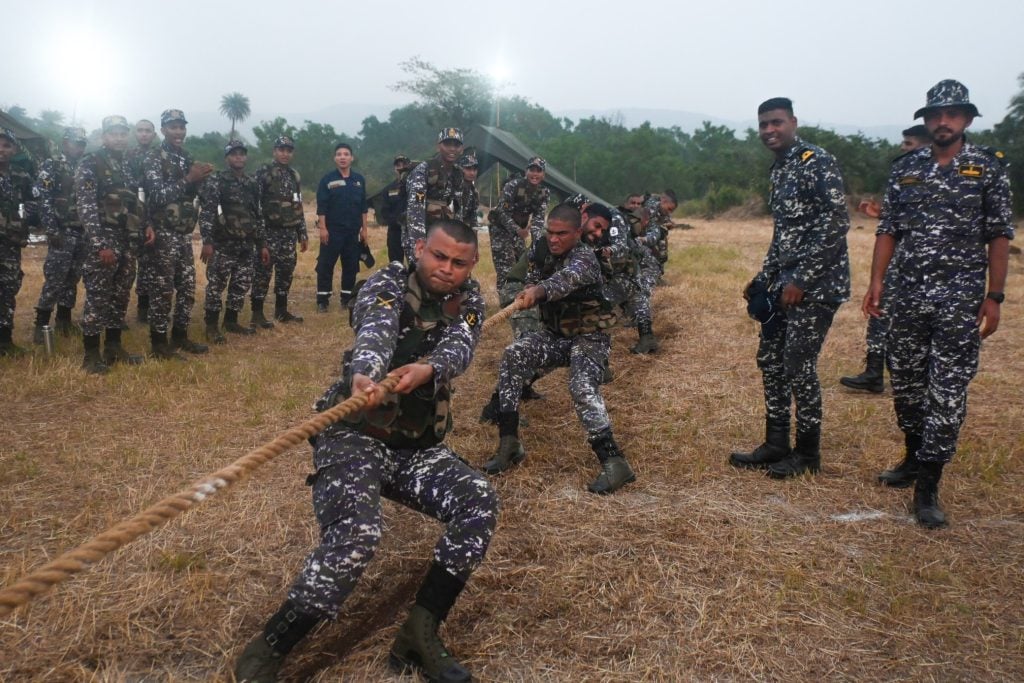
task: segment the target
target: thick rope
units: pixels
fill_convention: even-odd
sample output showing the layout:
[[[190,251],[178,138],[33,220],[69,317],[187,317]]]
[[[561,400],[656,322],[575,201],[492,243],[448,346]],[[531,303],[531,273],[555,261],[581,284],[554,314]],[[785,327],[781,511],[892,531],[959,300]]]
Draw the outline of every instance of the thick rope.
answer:
[[[27,575],[0,591],[0,618],[5,617],[18,608],[101,560],[109,554],[168,522],[198,504],[236,483],[259,467],[307,440],[345,417],[362,409],[367,403],[366,395],[360,392],[331,408],[284,432],[271,441],[246,454],[229,465],[202,478],[185,489],[166,497],[132,517],[122,521]],[[482,332],[506,319],[520,307],[516,302],[485,319]],[[388,376],[377,385],[387,392],[392,392],[399,382],[399,378]]]

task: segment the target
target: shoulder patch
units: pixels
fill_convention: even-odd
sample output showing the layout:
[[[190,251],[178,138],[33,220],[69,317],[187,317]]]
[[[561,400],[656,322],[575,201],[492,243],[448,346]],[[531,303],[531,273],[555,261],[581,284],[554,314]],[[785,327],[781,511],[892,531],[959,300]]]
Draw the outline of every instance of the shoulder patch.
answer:
[[[468,311],[464,317],[467,324],[470,328],[475,328],[479,323],[479,318],[476,313],[472,311]]]
[[[417,191],[415,194],[415,200],[420,203],[424,202],[426,197],[426,193],[423,191]]]
[[[395,297],[387,298],[383,295],[377,295],[376,301],[376,305],[389,309],[391,308],[395,301]]]
[[[609,231],[609,236],[614,237],[618,236],[619,232],[617,227],[613,226],[612,226]]]
[[[806,163],[809,159],[813,157],[815,152],[809,149],[804,151],[801,155],[801,162]]]

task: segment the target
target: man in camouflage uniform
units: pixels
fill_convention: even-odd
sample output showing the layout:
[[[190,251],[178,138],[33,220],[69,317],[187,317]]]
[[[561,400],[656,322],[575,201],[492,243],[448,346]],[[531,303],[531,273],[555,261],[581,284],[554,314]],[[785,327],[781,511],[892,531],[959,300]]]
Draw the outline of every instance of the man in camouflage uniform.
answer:
[[[188,330],[195,301],[196,276],[193,236],[198,218],[198,193],[202,184],[214,170],[212,164],[195,161],[183,147],[188,123],[183,112],[177,109],[168,109],[161,114],[161,131],[164,141],[144,159],[144,192],[147,202],[148,225],[141,259],[148,279],[143,289],[150,295],[150,309],[148,313],[152,352],[153,357],[167,359],[181,359],[180,350],[195,354],[207,353],[209,347],[188,339]],[[171,335],[168,343],[168,327]]]
[[[252,288],[251,302],[253,315],[252,324],[269,329],[275,325],[264,317],[263,307],[272,274],[275,273],[275,320],[284,323],[301,323],[304,319],[288,311],[288,297],[297,260],[296,242],[300,243],[302,253],[308,249],[308,239],[304,215],[299,173],[290,166],[294,150],[294,140],[288,136],[280,136],[275,140],[273,152],[274,161],[257,170],[256,178],[261,194],[261,201],[267,233],[268,247],[271,254],[271,263],[265,267],[258,259],[254,264],[255,273]]]
[[[475,227],[477,223],[477,215],[479,204],[479,192],[475,184],[479,171],[479,163],[475,148],[467,148],[457,163],[463,174],[462,190],[456,202],[456,214],[457,218],[471,227]]]
[[[102,148],[83,157],[76,170],[75,189],[78,216],[83,226],[86,244],[86,255],[82,270],[86,296],[81,324],[84,349],[83,369],[92,374],[106,373],[114,363],[139,364],[143,358],[128,353],[121,345],[121,326],[128,306],[131,285],[135,276],[137,253],[141,242],[145,208],[139,197],[140,179],[133,176],[125,160],[129,131],[127,120],[122,116],[113,115],[102,119]],[[100,335],[105,329],[105,346],[100,354]]]
[[[20,146],[15,133],[9,129],[0,128],[0,357],[24,353],[24,349],[14,344],[12,339],[16,299],[23,277],[21,266],[21,250],[27,244],[28,226],[25,215],[29,207],[34,201],[31,177],[25,171],[11,163]]]
[[[398,155],[392,160],[396,178],[383,190],[381,202],[381,211],[378,222],[387,225],[387,245],[389,262],[405,260],[405,256],[402,243],[402,234],[407,204],[406,185],[406,176],[411,167],[411,162],[406,155]]]
[[[126,160],[133,176],[140,178],[145,182],[144,160],[158,146],[154,144],[156,136],[154,124],[146,119],[141,119],[135,125],[135,136],[137,145],[126,152]],[[137,306],[138,322],[143,323],[148,322],[149,296],[146,286],[153,278],[146,272],[149,264],[146,259],[140,257],[136,282]],[[142,197],[145,201],[145,192]]]
[[[898,243],[902,256],[898,269],[899,283],[890,304],[892,321],[888,359],[898,425],[905,435],[906,454],[903,462],[878,477],[884,484],[898,489],[914,484],[914,512],[919,523],[928,528],[946,527],[946,517],[938,501],[938,485],[944,465],[952,459],[966,414],[968,384],[977,372],[981,340],[997,331],[1008,265],[1009,242],[1014,236],[1010,184],[1002,153],[967,142],[964,132],[979,113],[965,86],[954,80],[943,80],[928,91],[926,105],[915,113],[931,131],[933,143],[902,156],[893,165],[877,231],[870,286],[863,303],[864,313],[880,317],[887,267]]]
[[[47,235],[48,249],[43,268],[44,282],[36,308],[36,316],[33,344],[44,344],[44,326],[48,326],[55,304],[57,308],[56,330],[67,337],[75,330],[71,316],[77,297],[77,291],[86,250],[81,221],[78,219],[74,183],[76,168],[85,151],[87,140],[86,132],[80,128],[66,128],[62,137],[62,153],[59,157],[45,160],[40,167],[33,190],[37,198],[41,222]]]
[[[528,160],[524,176],[513,177],[505,183],[498,205],[488,215],[491,252],[496,275],[496,287],[499,292],[503,289],[508,272],[526,251],[525,237],[530,236],[532,241],[538,241],[543,238],[545,220],[550,192],[544,185],[546,162],[542,157],[533,157]]]
[[[664,193],[652,195],[643,203],[643,207],[647,210],[649,217],[647,232],[641,241],[654,255],[658,264],[659,272],[659,280],[664,271],[664,266],[668,259],[668,238],[669,232],[674,226],[671,216],[678,206],[677,194],[672,189],[667,189]]]
[[[442,442],[451,422],[449,411],[450,384],[470,364],[481,330],[485,302],[469,275],[477,259],[476,233],[460,222],[445,219],[431,224],[427,238],[418,242],[413,273],[395,261],[371,276],[359,292],[351,315],[356,334],[353,348],[344,354],[342,376],[316,404],[323,411],[357,391],[369,397],[367,408],[328,428],[314,439],[313,507],[321,528],[320,545],[309,556],[282,606],[241,654],[235,669],[236,681],[274,682],[284,657],[321,619],[334,619],[376,551],[382,534],[381,496],[439,519],[446,530],[435,546],[432,563],[405,624],[399,630],[390,654],[391,665],[400,671],[418,667],[429,681],[471,681],[471,674],[450,655],[436,632],[474,570],[482,562],[497,520],[497,498],[489,483]],[[387,375],[400,378],[394,394],[384,395],[377,383]]]
[[[437,136],[437,154],[432,158],[419,164],[409,173],[406,183],[407,203],[405,232],[403,238],[403,245],[407,258],[413,256],[417,240],[424,238],[428,224],[437,219],[455,217],[455,204],[462,192],[463,172],[456,164],[463,150],[463,134],[458,128],[443,128]]]
[[[840,384],[855,390],[881,394],[884,390],[884,369],[887,338],[892,319],[884,313],[878,317],[869,317],[867,326],[866,341],[867,352],[865,370],[857,375],[840,377]],[[900,147],[903,154],[931,144],[931,136],[926,126],[919,124],[902,131],[903,139]],[[883,311],[888,309],[888,303],[892,298],[894,290],[898,283],[898,270],[899,254],[894,252],[894,257],[886,271],[884,283],[884,297],[880,304]]]
[[[789,98],[772,98],[758,107],[759,135],[764,145],[776,155],[771,170],[771,192],[769,201],[774,223],[772,240],[760,272],[744,290],[744,297],[755,302],[763,298],[781,310],[780,318],[770,325],[763,323],[756,362],[762,373],[766,416],[766,441],[751,453],[731,453],[730,464],[744,468],[766,468],[772,478],[786,478],[820,470],[821,394],[816,362],[837,308],[849,297],[850,273],[846,236],[850,228],[842,177],[836,160],[824,150],[801,140],[797,134],[797,122]],[[790,450],[789,440],[791,404],[795,398],[797,431],[795,449]]]
[[[516,298],[525,308],[539,304],[544,330],[524,334],[505,349],[500,363],[497,395],[500,408],[498,415],[499,449],[483,466],[484,473],[498,474],[523,461],[526,454],[518,435],[520,417],[518,410],[522,387],[540,368],[569,367],[569,389],[578,416],[602,468],[598,478],[587,487],[593,493],[608,494],[635,480],[635,476],[613,436],[610,420],[599,388],[610,349],[610,338],[606,330],[615,324],[616,318],[611,302],[605,299],[600,265],[592,244],[583,243],[584,228],[580,211],[568,204],[559,204],[549,214],[545,239],[539,239],[531,243],[526,287]],[[609,222],[596,217],[587,221],[588,238],[593,244],[599,240]]]
[[[208,178],[200,190],[200,228],[203,244],[201,259],[207,266],[207,285],[205,295],[205,319],[207,340],[218,344],[226,341],[218,325],[224,290],[228,289],[224,317],[224,330],[235,334],[250,335],[257,333],[255,328],[238,324],[238,316],[253,282],[253,265],[257,256],[265,267],[270,264],[270,254],[267,246],[266,233],[260,201],[260,190],[255,178],[245,172],[247,148],[240,140],[231,140],[224,149],[227,168]]]

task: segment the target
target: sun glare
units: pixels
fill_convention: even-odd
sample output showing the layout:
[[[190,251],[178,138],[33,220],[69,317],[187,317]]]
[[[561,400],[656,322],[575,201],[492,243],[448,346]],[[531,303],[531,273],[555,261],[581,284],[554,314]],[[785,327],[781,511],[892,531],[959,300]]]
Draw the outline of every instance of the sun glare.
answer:
[[[65,30],[55,34],[51,49],[46,53],[50,55],[48,76],[59,98],[67,98],[62,105],[74,111],[96,104],[100,104],[109,99],[121,66],[116,55],[102,36],[90,30],[80,28],[73,31]]]

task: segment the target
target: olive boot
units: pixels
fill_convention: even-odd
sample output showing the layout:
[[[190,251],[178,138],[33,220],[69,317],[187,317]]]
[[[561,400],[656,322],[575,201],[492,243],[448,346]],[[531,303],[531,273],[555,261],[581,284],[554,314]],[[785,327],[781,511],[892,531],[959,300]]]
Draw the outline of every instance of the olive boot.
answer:
[[[236,683],[274,683],[278,680],[277,674],[286,656],[312,629],[321,620],[302,612],[288,599],[266,624],[263,632],[254,637],[248,644],[236,662],[234,672]]]
[[[598,476],[588,487],[589,492],[599,494],[610,494],[627,484],[635,481],[635,474],[614,439],[610,429],[602,432],[590,440],[590,444],[601,463],[602,470]]]
[[[631,348],[631,353],[638,354],[649,354],[658,351],[658,339],[653,335],[652,326],[650,322],[638,324],[639,339],[636,345]]]
[[[906,450],[904,460],[895,467],[884,471],[878,475],[878,481],[892,488],[907,488],[916,480],[919,474],[921,465],[916,456],[922,442],[922,435],[918,434],[906,433],[905,438]]]
[[[872,393],[884,393],[884,355],[880,353],[867,353],[866,368],[860,375],[840,377],[840,382],[843,386],[860,391],[866,391]]]
[[[264,329],[272,329],[275,327],[274,323],[267,319],[264,314],[264,299],[252,299],[251,302],[252,315],[251,324],[252,327],[258,327]]]
[[[498,415],[499,434],[500,438],[498,450],[490,459],[483,464],[482,471],[486,474],[494,475],[501,473],[522,462],[527,455],[518,437],[519,416],[518,412],[510,411],[500,411]]]
[[[751,469],[763,469],[787,457],[790,453],[789,437],[790,429],[788,418],[785,422],[766,420],[765,441],[751,452],[732,452],[729,458],[729,463],[735,467]]]

